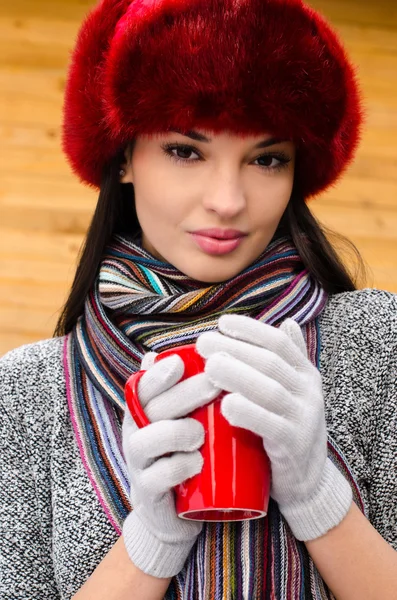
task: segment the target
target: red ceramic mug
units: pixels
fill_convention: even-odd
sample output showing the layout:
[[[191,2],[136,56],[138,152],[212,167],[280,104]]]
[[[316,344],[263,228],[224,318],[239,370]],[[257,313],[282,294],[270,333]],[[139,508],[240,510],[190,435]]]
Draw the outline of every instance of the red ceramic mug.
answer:
[[[175,492],[176,511],[179,517],[190,520],[205,521],[238,521],[255,519],[266,516],[268,507],[271,475],[269,460],[263,446],[262,438],[247,430],[230,425],[220,412],[221,400],[226,392],[222,392],[216,399],[209,404],[193,411],[189,416],[198,420],[204,426],[205,434],[204,444],[200,449],[204,460],[202,471],[174,488]],[[183,360],[185,368],[182,380],[204,371],[205,360],[196,352],[194,345],[185,345],[162,352],[156,357],[155,362],[173,354],[178,354]],[[125,394],[128,407],[138,427],[143,427],[150,424],[138,399],[138,383],[145,371],[139,371],[129,378],[125,387]]]

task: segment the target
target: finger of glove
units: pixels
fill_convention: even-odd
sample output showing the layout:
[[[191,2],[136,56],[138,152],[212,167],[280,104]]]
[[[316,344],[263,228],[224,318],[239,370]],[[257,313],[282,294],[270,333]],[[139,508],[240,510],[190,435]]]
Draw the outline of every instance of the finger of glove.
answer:
[[[155,360],[158,355],[158,353],[154,352],[148,352],[144,354],[141,364],[141,370],[147,370],[153,366]]]
[[[307,368],[308,364],[308,360],[297,347],[285,332],[272,326],[243,315],[227,315],[221,316],[218,322],[218,328],[220,332],[232,338],[247,342],[275,353],[287,362],[290,366],[294,367]]]
[[[127,405],[126,403],[122,426],[122,430],[123,436],[128,435],[138,430],[138,427],[133,418],[131,414]]]
[[[289,422],[279,415],[272,413],[248,400],[247,398],[239,394],[229,394],[223,398],[221,405],[221,412],[231,425],[244,428],[262,437],[264,446],[271,460],[281,456],[285,453],[285,448],[288,448],[289,440],[292,439],[292,428]]]
[[[215,331],[213,332],[206,332],[200,335],[196,343],[197,351],[206,359],[215,354],[221,353],[225,353],[248,365],[278,382],[284,387],[289,390],[294,391],[299,384],[299,375],[296,370],[289,365],[286,361],[276,354],[264,348],[259,348],[253,344],[231,338]]]
[[[138,387],[138,394],[141,405],[144,409],[149,401],[156,396],[171,388],[182,378],[184,371],[184,364],[182,359],[177,355],[172,355],[155,363],[144,373],[139,382]]]
[[[234,393],[240,394],[259,406],[279,415],[291,417],[295,414],[297,408],[295,399],[282,385],[273,379],[261,373],[254,368],[224,353],[218,353],[210,357],[207,362],[205,368],[208,375],[213,382],[224,390]]]
[[[161,458],[140,473],[139,481],[140,489],[148,496],[158,496],[167,492],[175,486],[180,484],[186,480],[201,472],[203,464],[203,457],[199,451],[185,453],[181,452],[174,453],[171,457],[165,457]]]
[[[197,450],[204,444],[204,429],[202,425],[194,419],[187,418],[174,421],[169,420],[153,423],[132,433],[126,440],[123,440],[123,447],[127,463],[135,469],[143,469],[148,467],[155,460],[161,457],[165,454],[177,452],[189,452]]]
[[[308,356],[307,347],[301,328],[297,322],[289,318],[284,321],[280,324],[279,330],[283,331],[292,340],[306,358]]]
[[[197,408],[203,406],[214,399],[221,392],[220,388],[214,385],[205,373],[201,373],[185,380],[179,383],[170,389],[152,399],[147,405],[145,410],[146,414],[151,422],[167,419],[175,419],[186,416],[192,412]]]

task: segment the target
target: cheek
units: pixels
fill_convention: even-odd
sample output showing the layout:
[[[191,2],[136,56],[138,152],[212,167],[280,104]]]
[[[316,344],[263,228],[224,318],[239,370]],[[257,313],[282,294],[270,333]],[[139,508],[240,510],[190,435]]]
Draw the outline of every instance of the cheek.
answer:
[[[156,240],[159,242],[172,236],[174,231],[184,219],[188,211],[186,204],[183,199],[178,197],[176,193],[172,194],[168,188],[165,193],[164,188],[160,190],[155,186],[145,186],[145,190],[138,188],[135,193],[135,203],[138,220],[143,231],[151,240],[153,244]]]
[[[251,203],[250,220],[257,223],[260,227],[262,226],[278,224],[287,206],[291,196],[293,185],[293,177],[289,177],[284,180],[276,182],[268,186],[264,193],[256,196],[255,202]]]
[[[135,192],[135,202],[137,214],[142,227],[149,227],[151,230],[170,227],[178,225],[191,214],[197,202],[195,200],[199,194],[193,185],[188,185],[176,178],[170,177],[169,170],[156,169],[152,171],[145,170],[140,172],[139,178],[136,178],[134,186]]]

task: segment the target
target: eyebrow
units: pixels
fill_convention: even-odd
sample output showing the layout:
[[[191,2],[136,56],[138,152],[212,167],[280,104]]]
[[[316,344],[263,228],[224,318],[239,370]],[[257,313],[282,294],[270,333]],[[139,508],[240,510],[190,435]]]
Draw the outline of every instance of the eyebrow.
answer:
[[[178,133],[182,135],[190,138],[196,141],[208,143],[212,142],[211,138],[209,138],[200,133],[193,130],[185,131],[186,132],[176,129],[174,129],[169,132],[174,133]],[[254,149],[267,148],[274,145],[289,141],[290,140],[274,137],[261,141],[254,146]]]

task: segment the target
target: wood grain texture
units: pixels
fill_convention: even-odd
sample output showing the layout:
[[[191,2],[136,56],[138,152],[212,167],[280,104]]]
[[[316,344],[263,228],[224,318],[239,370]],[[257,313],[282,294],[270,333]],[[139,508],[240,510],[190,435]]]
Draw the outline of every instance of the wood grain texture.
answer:
[[[60,149],[61,110],[67,63],[79,24],[94,2],[88,0],[0,0],[0,351],[0,355],[13,347],[51,336],[60,307],[64,300],[74,272],[76,257],[96,202],[96,194],[85,188],[72,176]],[[357,245],[370,269],[369,285],[397,292],[397,4],[393,0],[313,0],[311,4],[322,11],[338,29],[358,69],[365,97],[367,117],[366,128],[356,161],[340,184],[310,204],[312,209],[324,224],[347,236]]]

